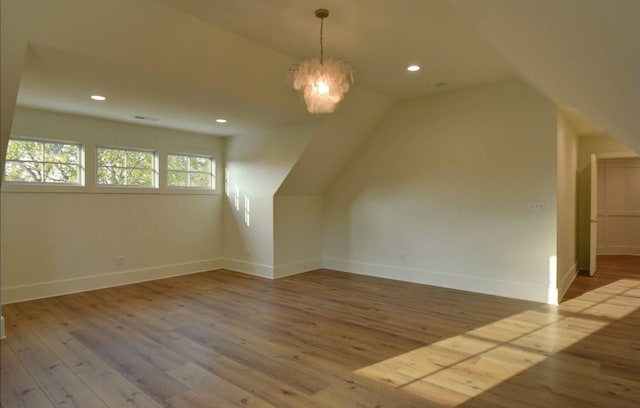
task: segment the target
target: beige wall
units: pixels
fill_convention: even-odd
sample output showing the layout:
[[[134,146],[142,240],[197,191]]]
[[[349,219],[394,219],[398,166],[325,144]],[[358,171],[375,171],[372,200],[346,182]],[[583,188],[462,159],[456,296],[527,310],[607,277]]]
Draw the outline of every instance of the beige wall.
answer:
[[[2,200],[2,290],[8,301],[221,267],[274,278],[322,266],[330,268],[487,293],[550,302],[573,271],[572,212],[571,195],[576,181],[570,170],[576,165],[583,170],[589,152],[626,150],[612,139],[582,137],[576,154],[576,136],[557,115],[555,105],[518,80],[514,80],[397,103],[361,145],[325,196],[275,194],[322,124],[293,125],[256,134],[225,139],[20,108],[14,118],[14,133],[23,136],[77,140],[87,145],[87,187],[70,189],[3,186]],[[218,158],[217,194],[174,193],[164,188],[155,191],[104,189],[92,185],[92,156],[96,143],[153,148],[161,153],[173,150],[212,153]],[[230,175],[230,197],[224,197],[224,159]],[[250,225],[244,224],[245,196],[250,202]],[[529,211],[531,202],[545,202],[544,212]],[[125,256],[125,267],[116,266],[116,256]],[[236,185],[239,193],[239,207],[235,207]],[[557,255],[557,273],[550,265]]]
[[[274,195],[317,129],[317,123],[287,126],[249,135],[235,136],[229,139],[226,149],[226,165],[229,173],[230,195],[225,199],[224,214],[224,253],[228,267],[234,270],[266,277],[274,277]],[[250,225],[246,225],[244,217],[245,207],[245,198],[249,199],[251,216]],[[239,191],[239,206],[235,205],[235,192]]]
[[[274,276],[279,277],[317,269],[322,266],[321,258],[323,217],[323,206],[324,200],[322,196],[289,196],[277,195],[274,199],[274,261],[275,267]]]
[[[550,261],[556,256],[557,138],[557,115],[555,105],[521,82],[514,80],[433,96],[409,100],[395,105],[352,159],[325,197],[325,221],[323,245],[323,266],[341,270],[493,294],[547,302],[557,301],[555,270],[550,271]],[[528,209],[531,202],[544,202],[547,210],[536,213]]]
[[[12,134],[21,136],[79,141],[85,145],[87,174],[85,187],[50,187],[2,185],[1,261],[3,302],[46,296],[212,269],[220,266],[222,254],[222,164],[221,155],[223,146],[221,138],[28,109],[16,109]],[[95,143],[155,149],[159,154],[161,169],[165,166],[165,154],[170,151],[210,154],[217,156],[217,192],[196,194],[166,189],[163,175],[160,179],[160,188],[152,190],[94,186]],[[117,256],[124,256],[124,266],[117,265]]]
[[[577,183],[578,137],[563,116],[558,113],[558,151],[557,155],[558,161],[557,169],[558,195],[557,222],[557,284],[559,299],[562,297],[577,274],[578,270],[577,249]]]
[[[578,247],[579,269],[589,270],[589,265],[590,225],[589,227],[590,211],[590,158],[591,154],[601,154],[622,153],[631,155],[635,154],[626,146],[610,135],[605,134],[579,135],[578,164]]]

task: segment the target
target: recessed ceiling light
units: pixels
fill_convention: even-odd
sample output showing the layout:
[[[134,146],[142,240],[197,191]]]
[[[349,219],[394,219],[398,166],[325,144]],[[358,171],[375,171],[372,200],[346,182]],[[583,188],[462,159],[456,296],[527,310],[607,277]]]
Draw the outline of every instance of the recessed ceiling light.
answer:
[[[225,123],[228,121],[225,119],[219,118],[221,119],[216,119],[216,122],[219,123]]]
[[[93,95],[89,98],[93,99],[91,100],[102,101],[106,100],[106,97],[101,95]]]
[[[413,72],[420,70],[420,66],[418,65],[409,65],[407,68],[408,71]]]

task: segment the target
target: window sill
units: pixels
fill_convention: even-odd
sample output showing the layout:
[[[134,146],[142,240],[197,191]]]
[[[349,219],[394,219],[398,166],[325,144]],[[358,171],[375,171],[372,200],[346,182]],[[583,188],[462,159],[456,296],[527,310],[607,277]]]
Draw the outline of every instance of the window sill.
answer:
[[[43,185],[8,184],[3,183],[0,192],[5,193],[51,194],[127,194],[150,195],[195,195],[214,196],[218,195],[217,190],[189,189],[159,188],[135,187],[101,186],[65,186]]]

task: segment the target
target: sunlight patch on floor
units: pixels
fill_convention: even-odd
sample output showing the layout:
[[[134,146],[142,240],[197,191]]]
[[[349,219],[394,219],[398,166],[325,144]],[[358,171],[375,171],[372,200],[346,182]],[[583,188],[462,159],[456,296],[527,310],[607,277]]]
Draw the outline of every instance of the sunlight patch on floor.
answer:
[[[555,354],[571,346],[640,308],[640,281],[623,279],[597,289],[561,304],[555,311],[537,310],[526,311],[458,335],[360,369],[356,373],[413,393],[437,403],[448,405],[460,404],[487,391],[514,376],[553,357],[554,370],[566,373],[597,373],[600,365],[594,361],[567,354]]]

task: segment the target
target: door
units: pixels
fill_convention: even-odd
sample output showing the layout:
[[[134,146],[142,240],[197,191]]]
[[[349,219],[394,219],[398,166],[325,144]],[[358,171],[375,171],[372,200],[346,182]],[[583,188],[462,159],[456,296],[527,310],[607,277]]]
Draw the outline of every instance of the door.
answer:
[[[597,234],[598,219],[597,212],[597,180],[598,176],[597,167],[597,157],[593,153],[590,158],[590,251],[589,274],[591,276],[595,275],[596,269]]]

